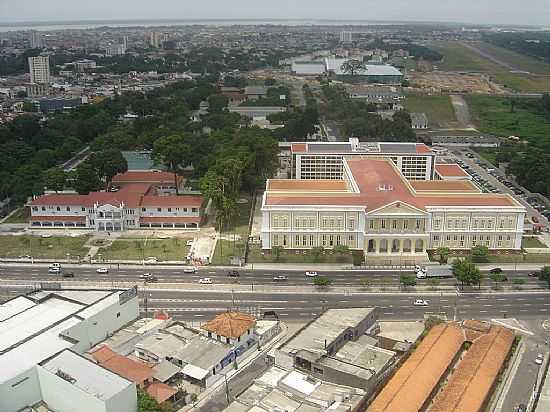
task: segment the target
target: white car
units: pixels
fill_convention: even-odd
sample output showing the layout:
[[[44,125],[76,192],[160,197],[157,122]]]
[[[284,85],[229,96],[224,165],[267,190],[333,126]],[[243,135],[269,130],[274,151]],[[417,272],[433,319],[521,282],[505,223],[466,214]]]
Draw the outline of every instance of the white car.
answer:
[[[212,280],[209,278],[201,278],[199,281],[200,284],[213,284]]]
[[[48,269],[48,273],[51,274],[59,274],[61,271],[62,270],[58,267],[51,267]]]
[[[314,277],[318,276],[318,273],[315,271],[306,271],[305,274],[306,277]]]
[[[50,269],[55,268],[61,269],[59,268],[61,268],[61,264],[59,263],[51,263],[49,266]]]
[[[537,356],[536,360],[535,358],[535,363],[538,365],[542,365],[544,359],[544,355],[539,353]]]
[[[429,304],[427,300],[421,299],[416,299],[413,304],[415,306],[428,306]]]
[[[197,272],[197,268],[195,267],[187,267],[183,269],[183,272],[186,273],[195,273]]]
[[[186,241],[186,246],[191,247],[193,245],[193,241],[194,240],[190,239]]]
[[[418,271],[416,274],[416,278],[419,279],[425,279],[427,277],[426,272],[422,271]]]
[[[156,263],[158,262],[158,258],[156,257],[154,257],[150,256],[152,257],[148,257],[144,260],[147,262]]]
[[[151,273],[145,273],[143,274],[142,274],[138,277],[141,279],[147,279],[153,276]]]
[[[97,269],[96,268],[96,272],[100,274],[107,274],[109,271],[107,267],[101,267]]]

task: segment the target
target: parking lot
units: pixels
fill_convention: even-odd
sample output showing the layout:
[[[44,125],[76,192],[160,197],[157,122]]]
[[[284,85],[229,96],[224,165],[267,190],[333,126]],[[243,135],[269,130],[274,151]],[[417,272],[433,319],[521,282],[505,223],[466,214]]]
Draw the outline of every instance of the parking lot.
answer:
[[[515,197],[527,210],[527,219],[534,225],[538,225],[548,230],[550,213],[550,208],[543,204],[537,196],[517,184],[505,175],[504,171],[492,165],[479,157],[475,151],[468,149],[454,149],[449,155],[445,156],[448,160],[456,162],[472,176],[472,181],[484,191],[491,193],[506,193]]]

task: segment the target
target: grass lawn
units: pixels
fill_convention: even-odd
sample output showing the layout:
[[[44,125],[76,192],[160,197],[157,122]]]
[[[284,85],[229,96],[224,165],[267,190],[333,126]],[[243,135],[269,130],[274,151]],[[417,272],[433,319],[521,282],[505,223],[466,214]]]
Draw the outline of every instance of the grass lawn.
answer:
[[[11,224],[28,223],[29,221],[30,215],[30,211],[28,207],[22,207],[18,209],[13,213],[13,214],[6,219],[3,223]]]
[[[538,238],[534,237],[523,237],[522,242],[522,247],[525,248],[547,248],[547,245],[541,242]]]
[[[406,96],[404,103],[405,108],[410,112],[424,112],[428,117],[430,125],[435,126],[447,126],[451,123],[456,122],[456,117],[449,95],[423,95],[411,94]]]
[[[110,246],[106,247],[100,248],[96,257],[97,259],[101,253],[102,258],[108,260],[135,260],[140,261],[148,257],[156,257],[160,261],[171,261],[176,260],[180,261],[184,259],[189,250],[185,239],[172,238],[170,239],[157,239],[115,240]]]
[[[491,76],[496,82],[521,92],[550,91],[550,76],[540,76],[531,74],[513,73],[507,68],[492,61],[457,42],[438,42],[430,45],[445,56],[444,60],[438,64],[439,69],[445,71],[461,71],[485,73]],[[475,46],[492,54],[498,59],[504,62],[510,62],[518,69],[526,71],[535,72],[549,73],[550,66],[532,59],[525,57],[515,60],[511,56],[515,53],[490,45],[483,43],[479,43]]]
[[[229,265],[231,262],[231,258],[236,256],[240,257],[244,257],[245,245],[248,239],[249,231],[249,222],[252,206],[252,197],[247,194],[241,194],[240,199],[246,199],[247,202],[237,203],[237,214],[233,222],[228,226],[224,228],[223,237],[230,239],[232,234],[236,234],[240,236],[240,240],[220,240],[217,242],[214,254],[211,260],[212,264],[219,265]]]
[[[297,254],[293,251],[283,252],[277,261],[271,254],[262,255],[260,247],[255,247],[249,249],[248,262],[251,263],[287,263],[304,264],[308,263],[331,264],[339,263],[344,264],[352,264],[352,253],[342,255],[331,253],[327,249],[319,258],[316,263],[313,258],[309,253],[305,254],[301,253]]]
[[[0,236],[0,256],[5,257],[12,258],[27,254],[37,259],[66,259],[69,252],[73,260],[77,255],[82,258],[88,253],[89,248],[84,246],[89,236],[70,237],[58,236],[54,236],[47,238],[43,238],[39,236]]]
[[[501,97],[474,95],[468,95],[466,97],[473,120],[480,131],[499,136],[506,137],[514,135],[531,142],[539,140],[546,140],[550,138],[550,125],[542,115],[522,107],[521,104],[517,104],[512,114],[509,99]]]
[[[487,148],[473,148],[480,156],[482,158],[490,163],[494,165],[496,165],[496,158],[497,152],[495,149]]]

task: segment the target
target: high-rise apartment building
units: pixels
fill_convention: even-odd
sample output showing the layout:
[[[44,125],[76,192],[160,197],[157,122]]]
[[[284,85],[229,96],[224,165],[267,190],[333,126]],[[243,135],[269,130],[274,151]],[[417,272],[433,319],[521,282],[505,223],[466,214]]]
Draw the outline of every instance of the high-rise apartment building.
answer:
[[[150,33],[150,38],[149,42],[151,47],[158,48],[160,48],[161,44],[161,33],[159,32],[154,31]]]
[[[352,32],[350,31],[342,31],[340,34],[340,42],[343,43],[351,43],[353,38]]]
[[[36,31],[32,30],[34,31],[31,31],[29,37],[30,47],[33,48],[42,48],[45,46],[44,45],[41,32]]]
[[[37,56],[35,57],[29,57],[28,59],[30,78],[31,83],[44,84],[50,84],[50,77],[49,56]]]

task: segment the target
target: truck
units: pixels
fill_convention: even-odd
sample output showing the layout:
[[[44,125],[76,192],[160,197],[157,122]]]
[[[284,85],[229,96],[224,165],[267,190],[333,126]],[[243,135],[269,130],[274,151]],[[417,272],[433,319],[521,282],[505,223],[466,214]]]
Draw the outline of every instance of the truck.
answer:
[[[436,266],[428,266],[417,271],[416,275],[417,279],[436,278],[450,278],[454,277],[451,266],[449,265],[440,265]]]

